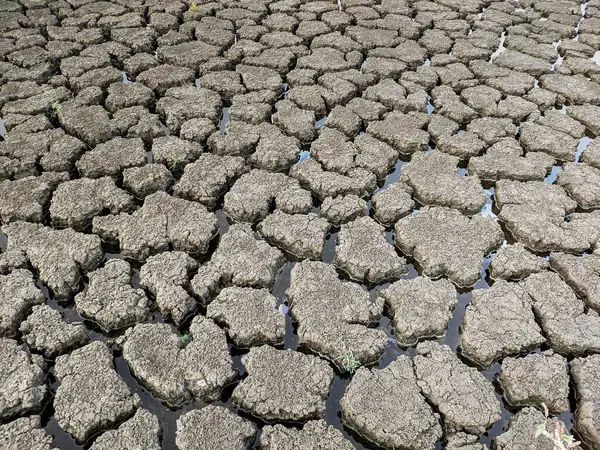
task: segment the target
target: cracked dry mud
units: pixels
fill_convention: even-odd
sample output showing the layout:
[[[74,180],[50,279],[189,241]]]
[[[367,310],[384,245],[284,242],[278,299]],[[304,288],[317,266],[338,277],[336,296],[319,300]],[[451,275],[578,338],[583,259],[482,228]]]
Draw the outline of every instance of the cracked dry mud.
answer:
[[[10,450],[366,450],[553,450],[550,441],[535,431],[560,419],[586,450],[600,450],[600,93],[600,1],[587,0],[0,0],[0,448]]]

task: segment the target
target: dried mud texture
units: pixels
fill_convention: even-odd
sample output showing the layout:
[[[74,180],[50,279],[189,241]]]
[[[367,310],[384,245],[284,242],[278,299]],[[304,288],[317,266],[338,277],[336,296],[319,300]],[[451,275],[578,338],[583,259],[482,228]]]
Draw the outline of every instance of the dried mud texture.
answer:
[[[372,203],[374,211],[374,217],[377,221],[386,226],[390,226],[403,217],[407,216],[415,208],[415,202],[412,198],[412,188],[406,184],[397,182],[392,184],[384,189],[375,193],[372,198]]]
[[[431,341],[418,344],[414,361],[417,383],[426,399],[435,406],[442,416],[445,426],[452,430],[461,431],[478,435],[482,433],[492,424],[500,418],[500,404],[495,395],[493,386],[477,369],[465,365],[454,355],[449,347]]]
[[[108,260],[104,267],[88,273],[89,283],[87,291],[75,295],[75,303],[77,310],[82,316],[92,320],[104,330],[109,331],[120,329],[148,320],[150,316],[149,301],[143,289],[136,289],[131,286],[131,277],[132,273],[130,264],[123,260]]]
[[[499,376],[499,380],[510,404],[514,406],[534,406],[543,409],[544,403],[552,413],[559,414],[569,409],[569,386],[570,382],[567,359],[549,350],[541,354],[531,354],[521,358],[505,358],[502,363],[502,371]]]
[[[316,196],[321,199],[343,195],[354,194],[361,197],[366,196],[376,188],[376,178],[372,173],[362,168],[351,168],[344,174],[327,171],[319,162],[312,158],[309,158],[294,165],[290,170],[290,175],[298,180],[302,186],[309,190]]]
[[[344,423],[369,440],[385,448],[433,449],[442,432],[437,416],[421,394],[413,367],[413,362],[406,356],[400,356],[383,370],[361,368],[353,378],[340,402]]]
[[[92,219],[107,211],[114,215],[134,209],[133,198],[125,192],[117,187],[112,179],[108,177],[104,177],[95,180],[85,178],[69,181],[61,184],[53,195],[49,210],[52,222],[55,226],[70,227],[77,229],[83,229],[92,223]]]
[[[561,251],[569,253],[580,253],[590,248],[597,241],[600,231],[600,223],[598,218],[592,214],[580,214],[578,220],[566,220],[566,216],[576,210],[577,204],[567,194],[562,187],[541,182],[521,182],[502,180],[496,183],[495,198],[500,211],[498,216],[504,223],[515,239],[532,249],[539,252],[556,251]]]
[[[300,422],[323,417],[325,412],[325,403],[333,378],[333,371],[327,363],[319,358],[290,350],[280,350],[267,346],[252,348],[249,353],[241,357],[248,376],[234,389],[232,397],[234,404],[266,421],[279,420]],[[268,397],[263,396],[265,391],[269,392]]]
[[[584,355],[590,352],[600,352],[600,316],[593,310],[586,310],[584,303],[575,294],[571,288],[557,274],[550,271],[531,275],[521,283],[533,301],[532,306],[537,319],[541,324],[544,333],[552,349],[562,354],[569,355]]]
[[[478,289],[472,292],[472,299],[465,312],[461,326],[460,340],[462,353],[467,357],[485,368],[493,362],[506,356],[523,353],[538,347],[545,342],[532,310],[530,297],[521,286],[501,280],[493,284],[491,288],[482,290]]]
[[[532,253],[526,249],[524,245],[520,243],[516,243],[501,248],[493,257],[489,267],[490,271],[491,277],[495,279],[516,280],[525,278],[531,274],[546,271],[550,266],[549,262],[545,259]]]
[[[445,275],[458,286],[471,286],[478,280],[485,255],[502,243],[504,236],[499,225],[489,218],[478,215],[470,218],[453,209],[438,207],[426,207],[419,210],[416,214],[404,218],[398,221],[395,226],[396,244],[404,253],[413,257],[422,265],[424,274],[431,277],[437,277]]]
[[[369,283],[379,284],[386,281],[398,279],[406,270],[406,261],[396,253],[394,248],[385,238],[385,228],[369,217],[361,217],[349,223],[342,225],[338,237],[334,262],[336,266],[342,269],[353,279]]]
[[[265,344],[278,345],[283,343],[286,328],[285,317],[277,308],[276,298],[265,289],[230,287],[222,290],[216,298],[208,305],[206,315],[225,328],[228,336],[235,345],[242,348],[256,346]]]
[[[307,450],[317,448],[324,450],[351,450],[355,448],[351,442],[344,438],[343,434],[332,426],[327,424],[324,420],[314,420],[306,423],[301,429],[285,427],[279,424],[273,425],[268,425],[263,428],[260,439],[260,448],[266,450],[273,450],[289,448],[293,448],[301,450]]]
[[[523,148],[528,152],[542,152],[547,154],[556,159],[567,162],[574,160],[578,141],[566,133],[547,126],[543,126],[533,123],[525,123],[520,129],[520,137],[519,141]]]
[[[139,397],[131,392],[123,380],[114,369],[112,353],[104,343],[95,341],[80,349],[75,350],[71,354],[58,357],[56,361],[55,371],[57,380],[60,384],[54,397],[55,417],[60,427],[74,437],[77,442],[84,442],[91,436],[101,430],[113,427],[133,415],[140,403]]]
[[[31,176],[12,181],[6,180],[0,183],[0,217],[4,223],[12,222],[21,220],[40,223],[44,221],[45,212],[53,192],[60,183],[68,180],[68,174],[62,172],[60,173],[47,172],[37,177]]]
[[[550,265],[583,300],[588,307],[600,312],[600,257],[594,254],[584,254],[580,256],[572,255],[561,253],[551,253],[549,259]]]
[[[165,252],[149,257],[140,270],[140,286],[148,290],[154,297],[157,306],[162,315],[172,318],[176,324],[180,324],[196,310],[196,301],[188,294],[190,274],[198,268],[198,263],[184,252],[174,251],[172,252]]]
[[[41,412],[44,400],[48,391],[44,378],[44,367],[43,359],[38,355],[32,355],[25,351],[19,343],[11,339],[0,338],[0,353],[3,363],[0,369],[0,418],[4,421],[16,418],[32,412]]]
[[[190,324],[189,335],[192,341],[187,344],[174,332],[168,324],[141,324],[127,330],[124,336],[123,355],[129,366],[133,375],[144,385],[168,405],[175,407],[188,403],[192,398],[209,401],[218,398],[222,389],[236,377],[228,351],[225,333],[214,322],[198,315]]]
[[[77,168],[81,176],[89,178],[99,178],[105,176],[118,176],[123,170],[131,167],[140,166],[145,163],[146,157],[143,142],[140,138],[132,139],[115,138],[110,141],[95,147],[93,151],[86,152],[77,163]]]
[[[383,308],[382,298],[371,302],[368,293],[360,286],[354,283],[340,280],[333,266],[320,262],[304,261],[295,265],[291,273],[290,286],[286,293],[291,315],[298,323],[297,331],[300,344],[332,362],[341,370],[345,370],[343,355],[350,351],[360,364],[367,364],[377,361],[387,345],[387,338],[384,332],[369,327],[380,318]]]
[[[166,191],[173,182],[173,177],[170,171],[162,164],[147,164],[146,166],[130,168],[123,171],[123,186],[135,196],[140,199],[150,195],[158,191]]]
[[[36,287],[33,274],[27,270],[21,269],[17,269],[5,275],[0,275],[0,335],[8,337],[14,336],[18,331],[19,325],[31,311],[34,305],[39,305],[44,303],[44,298],[42,292]]]
[[[583,358],[576,359],[571,362],[571,371],[575,386],[576,395],[579,405],[575,417],[575,426],[577,431],[585,441],[591,443],[591,448],[596,450],[600,441],[600,427],[598,423],[597,409],[600,398],[598,394],[599,390],[598,382],[600,373],[600,358],[597,354]]]
[[[223,210],[231,219],[237,222],[247,222],[254,223],[263,219],[268,215],[274,201],[277,208],[289,214],[304,213],[308,212],[312,206],[312,198],[305,196],[297,181],[281,173],[272,173],[262,170],[256,169],[239,178],[227,194],[225,194]]]
[[[263,241],[256,239],[251,227],[247,224],[234,224],[220,241],[219,245],[208,263],[200,267],[197,274],[191,281],[191,286],[195,296],[206,305],[221,288],[230,285],[245,287],[268,288],[273,285],[277,273],[286,261],[282,252]]]
[[[422,204],[426,205],[447,207],[456,209],[465,214],[472,215],[480,211],[486,200],[484,191],[477,177],[459,176],[456,169],[460,158],[434,150],[429,152],[415,154],[409,163],[402,167],[400,180],[412,188],[415,199]]]
[[[217,232],[217,221],[214,215],[207,210],[202,205],[173,197],[163,192],[157,192],[145,199],[143,206],[132,214],[121,214],[114,216],[96,216],[93,221],[93,232],[99,235],[105,240],[118,242],[123,256],[142,261],[147,259],[150,255],[171,249],[202,254],[207,252],[210,242]]]
[[[533,436],[544,401],[588,449],[595,449],[598,427],[593,404],[564,389],[564,362],[600,353],[600,9],[599,0],[278,0],[130,0],[0,0],[0,338],[15,340],[19,357],[5,360],[5,374],[28,373],[0,393],[19,396],[21,386],[44,389],[43,401],[34,396],[1,420],[0,447],[98,449],[221,448],[314,450],[318,448],[445,448],[452,450],[551,448],[549,441]],[[379,385],[372,397],[359,394],[358,375],[376,379],[400,366],[417,374],[417,388]],[[349,385],[356,395],[355,410],[368,419],[362,430],[344,419],[339,402]],[[76,383],[57,380],[57,360],[78,359],[96,347],[74,370]],[[423,368],[422,348],[444,345],[439,364]],[[440,376],[423,401],[424,380]],[[591,380],[595,369],[588,365],[579,371]],[[112,402],[113,387],[124,396]],[[258,380],[248,394],[238,392]],[[493,383],[496,402],[487,397]]]
[[[115,430],[111,430],[104,433],[98,437],[90,448],[92,450],[161,450],[161,428],[158,418],[145,409],[139,408],[133,417],[122,424]]]
[[[459,432],[449,435],[448,438],[447,443],[445,448],[448,450],[488,450],[488,447],[486,445],[478,443],[478,437],[474,435],[468,434],[463,432]]]
[[[48,435],[45,430],[41,427],[41,416],[30,416],[17,419],[13,421],[0,426],[0,446],[7,450],[19,450],[27,448],[33,450],[52,450],[52,436]]]
[[[489,147],[485,154],[479,157],[474,157],[470,158],[468,166],[469,172],[478,176],[481,180],[490,181],[497,181],[503,179],[519,181],[542,181],[555,162],[553,157],[544,153],[529,151],[523,155],[523,149],[517,141],[511,139],[509,140],[502,140]]]
[[[494,439],[493,444],[495,449],[502,450],[506,449],[517,450],[526,449],[543,450],[552,446],[551,440],[543,435],[537,436],[536,431],[541,424],[545,424],[547,430],[552,430],[557,422],[554,420],[547,421],[543,413],[535,408],[530,407],[523,409],[512,417],[509,421],[508,428],[506,431]]]
[[[39,279],[49,287],[56,298],[70,298],[77,290],[84,272],[91,271],[99,264],[103,257],[100,240],[98,236],[79,233],[71,229],[55,230],[35,224],[23,222],[15,222],[3,226],[2,231],[8,236],[8,250],[21,250],[25,252],[32,266],[37,272]]]
[[[263,238],[290,254],[299,259],[313,259],[318,260],[322,258],[326,235],[329,231],[330,225],[327,220],[312,214],[288,214],[277,209],[274,213],[268,216],[261,222],[257,225],[257,230]]]
[[[600,207],[600,170],[582,163],[566,163],[563,167],[558,176],[556,183],[563,187],[569,196],[575,200],[579,206],[585,209],[592,209]]]
[[[402,345],[413,345],[420,339],[442,336],[446,329],[448,322],[457,303],[457,292],[453,284],[446,279],[432,280],[426,277],[419,277],[412,280],[399,280],[380,292],[379,296],[385,300],[391,316],[397,342]]]
[[[26,269],[29,263],[28,259],[26,255],[23,251],[19,250],[11,250],[4,253],[0,254],[0,274],[5,275],[10,273],[18,269]]]
[[[22,334],[24,340],[30,348],[42,353],[47,358],[51,358],[85,344],[89,341],[85,326],[81,323],[68,323],[63,320],[60,313],[46,305],[38,305],[33,308],[31,313],[26,320],[22,322],[19,329]]]
[[[177,430],[176,443],[178,448],[182,450],[209,450],[219,448],[225,448],[233,450],[246,450],[250,448],[256,432],[255,426],[250,422],[240,417],[223,407],[219,406],[208,406],[199,410],[193,410],[181,416],[177,421]]]
[[[323,202],[321,206],[321,213],[325,219],[335,226],[339,226],[345,223],[350,222],[362,216],[367,215],[367,204],[364,200],[353,194],[334,197],[327,197]]]
[[[174,195],[184,198],[188,200],[196,201],[208,207],[213,207],[217,202],[221,196],[234,182],[238,177],[247,171],[247,167],[244,162],[243,158],[235,156],[219,156],[208,153],[203,154],[194,162],[185,166],[184,172],[179,181],[173,188]]]

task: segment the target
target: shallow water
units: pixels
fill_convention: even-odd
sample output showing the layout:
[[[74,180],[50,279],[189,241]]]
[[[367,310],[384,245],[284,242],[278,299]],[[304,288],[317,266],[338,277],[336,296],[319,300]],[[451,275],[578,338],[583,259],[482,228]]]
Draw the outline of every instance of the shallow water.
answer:
[[[224,136],[226,127],[230,120],[229,113],[229,107],[223,107],[222,115],[219,124],[219,131],[222,136],[223,134]]]
[[[504,30],[501,35],[499,44],[498,48],[494,51],[490,57],[489,62],[493,62],[498,56],[506,50],[506,48],[504,45],[506,37],[506,33]]]
[[[305,151],[301,151],[298,158],[298,162],[304,161],[310,157],[310,151],[304,150]]]
[[[553,184],[556,180],[562,168],[561,166],[553,166],[550,173],[544,178],[544,182],[549,184]]]
[[[386,176],[383,186],[375,190],[374,194],[380,191],[386,189],[390,185],[398,181],[400,177],[401,168],[407,162],[402,160],[398,160],[394,166],[393,170]]]
[[[323,117],[317,121],[316,121],[315,125],[315,129],[318,129],[322,127],[325,123],[327,119],[327,116],[326,116],[324,117]]]
[[[429,115],[433,114],[435,109],[433,104],[431,96],[428,96],[428,101],[427,105],[426,110]]]
[[[581,155],[583,152],[594,139],[587,136],[583,136],[580,140],[578,144],[577,149],[575,156],[575,162],[579,162],[581,157]]]
[[[481,215],[485,217],[489,217],[493,219],[493,220],[497,220],[497,216],[493,211],[494,202],[493,204],[493,197],[495,189],[492,187],[484,191],[486,195],[486,202],[483,207],[481,211]]]

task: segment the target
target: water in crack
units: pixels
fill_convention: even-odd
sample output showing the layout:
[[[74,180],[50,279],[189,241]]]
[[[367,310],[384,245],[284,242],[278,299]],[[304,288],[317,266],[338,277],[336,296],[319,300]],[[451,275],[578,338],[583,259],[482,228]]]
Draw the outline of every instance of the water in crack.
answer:
[[[430,96],[428,96],[427,106],[426,108],[427,114],[431,115],[432,114],[434,113],[434,109],[435,109]]]
[[[562,65],[564,58],[563,56],[559,55],[553,64],[551,65],[550,70],[551,71],[555,72],[559,66],[560,67]]]
[[[6,234],[4,234],[0,229],[0,253],[3,253],[7,251],[8,241]]]
[[[333,263],[335,256],[335,249],[337,242],[338,232],[334,232],[328,234],[326,238],[323,254],[322,261],[326,263]]]
[[[7,135],[6,130],[4,122],[2,118],[0,116],[0,137],[3,137]]]
[[[288,349],[297,350],[298,344],[298,337],[295,331],[294,323],[289,313],[289,308],[285,294],[290,285],[291,277],[291,271],[296,263],[287,261],[277,274],[275,282],[271,292],[276,299],[277,305],[280,312],[285,315],[286,323],[286,331],[284,339],[284,348]]]
[[[485,217],[489,217],[493,219],[493,220],[497,220],[497,216],[493,211],[493,198],[495,189],[493,187],[484,190],[486,197],[486,201],[482,209],[480,214]]]
[[[218,222],[218,233],[221,238],[229,229],[229,223],[226,215],[222,209],[218,209],[214,211],[214,212]]]
[[[587,4],[583,2],[580,6],[580,12],[579,19],[574,31],[575,31],[575,35],[573,39],[575,41],[577,41],[581,24],[585,17]]]
[[[594,63],[598,65],[600,65],[600,50],[598,50],[598,52],[597,50],[592,58],[591,58]]]
[[[276,277],[274,285],[271,291],[272,295],[276,298],[278,306],[285,303],[285,291],[289,288],[290,284],[291,271],[295,264],[294,262],[287,261],[284,265],[280,270]]]
[[[460,325],[463,319],[467,307],[470,303],[472,298],[472,290],[477,289],[488,289],[490,286],[487,280],[487,271],[492,259],[492,255],[490,254],[484,258],[484,261],[481,268],[481,274],[480,278],[475,285],[468,289],[459,290],[458,301],[452,317],[448,324],[447,330],[445,335],[442,339],[442,343],[446,344],[455,352],[457,351],[460,340]]]
[[[556,165],[554,166],[553,166],[550,173],[544,178],[544,182],[548,184],[553,184],[556,179],[559,173],[562,168],[561,166]]]
[[[169,136],[170,134],[170,132],[167,126],[161,121],[160,122],[160,127],[162,132],[163,132],[165,136]]]
[[[490,57],[489,62],[493,62],[498,56],[506,50],[506,48],[504,45],[506,37],[506,33],[507,32],[503,31],[500,38],[500,42],[498,47]]]
[[[578,144],[575,156],[575,162],[579,162],[582,154],[583,152],[594,139],[591,138],[587,136],[583,136],[580,140]]]
[[[385,179],[383,186],[375,190],[374,194],[380,191],[385,189],[392,184],[398,181],[400,176],[401,168],[407,162],[400,160],[398,160],[395,165],[393,171],[388,174]]]
[[[220,120],[219,123],[219,131],[222,136],[223,134],[224,136],[226,127],[229,122],[230,118],[229,117],[229,107],[223,107],[222,115]]]
[[[310,151],[304,150],[306,151],[301,151],[298,157],[298,162],[301,162],[309,158],[310,156]]]
[[[563,64],[562,63],[564,58],[558,52],[558,48],[563,40],[558,40],[552,43],[552,46],[556,49],[557,53],[557,58],[552,64],[550,68],[550,71],[556,71],[556,68]]]

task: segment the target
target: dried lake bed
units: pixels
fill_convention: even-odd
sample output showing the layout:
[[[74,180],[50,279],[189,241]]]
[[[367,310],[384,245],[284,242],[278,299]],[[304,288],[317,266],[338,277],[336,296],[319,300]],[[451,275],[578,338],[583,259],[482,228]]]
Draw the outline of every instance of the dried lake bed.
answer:
[[[539,430],[559,426],[586,450],[600,450],[600,139],[600,3],[596,0],[421,0],[203,0],[198,2],[155,0],[0,0],[0,449],[234,450],[345,449],[553,450],[557,444]]]

